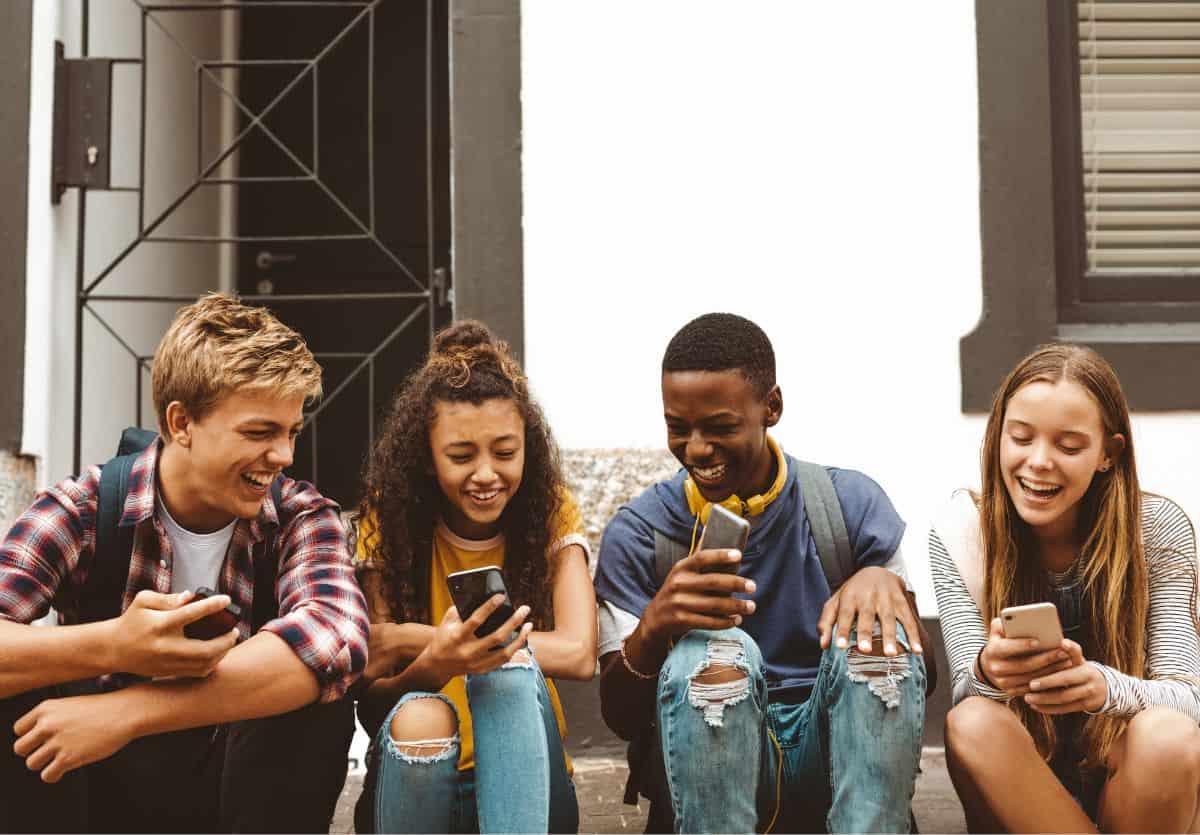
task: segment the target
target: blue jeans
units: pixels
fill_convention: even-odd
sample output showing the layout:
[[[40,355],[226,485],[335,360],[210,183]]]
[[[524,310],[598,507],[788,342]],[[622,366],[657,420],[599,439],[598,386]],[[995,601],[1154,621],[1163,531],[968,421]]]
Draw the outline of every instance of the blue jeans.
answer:
[[[415,692],[404,694],[384,721],[370,749],[364,795],[374,832],[510,833],[577,832],[578,810],[573,785],[566,769],[561,738],[542,673],[532,660],[527,664],[516,661],[488,674],[467,676],[467,692],[473,724],[476,769],[458,772],[459,744],[457,734],[445,749],[429,756],[414,756],[401,751],[389,732],[393,715],[407,702],[418,698],[437,698],[454,707],[442,694]]]
[[[751,637],[739,629],[689,632],[674,646],[662,668],[658,684],[658,724],[676,832],[754,832],[756,828],[793,832],[822,822],[829,832],[907,832],[910,824],[910,806],[920,759],[925,705],[925,664],[911,654],[889,659],[861,655],[855,650],[825,650],[811,696],[803,704],[769,703],[761,651]],[[711,664],[733,666],[746,672],[746,679],[719,685],[693,679]],[[883,676],[865,675],[873,668]]]

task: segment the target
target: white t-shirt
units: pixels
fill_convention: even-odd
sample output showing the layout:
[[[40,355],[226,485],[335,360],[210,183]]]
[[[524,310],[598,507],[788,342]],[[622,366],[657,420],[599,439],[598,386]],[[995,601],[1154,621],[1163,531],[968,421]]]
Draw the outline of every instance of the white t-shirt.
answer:
[[[236,518],[223,528],[215,532],[202,534],[189,531],[178,524],[172,517],[160,497],[156,497],[157,510],[172,549],[171,580],[171,593],[207,587],[216,591],[221,570],[237,522]]]

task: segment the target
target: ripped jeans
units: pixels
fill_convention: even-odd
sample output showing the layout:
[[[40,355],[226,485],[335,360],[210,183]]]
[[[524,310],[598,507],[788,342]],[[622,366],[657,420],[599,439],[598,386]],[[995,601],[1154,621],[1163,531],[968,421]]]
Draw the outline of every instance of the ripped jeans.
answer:
[[[422,757],[403,753],[389,732],[394,714],[408,701],[425,698],[439,699],[454,708],[449,699],[438,693],[408,692],[398,701],[380,728],[368,754],[368,772],[356,819],[358,832],[368,828],[377,833],[577,832],[578,808],[571,778],[567,775],[561,738],[543,675],[531,658],[528,663],[512,662],[488,674],[467,676],[466,683],[474,734],[475,769],[459,772],[459,736],[444,740],[425,740],[422,748],[442,748]]]
[[[908,654],[889,659],[859,654],[852,639],[849,650],[826,649],[810,698],[801,704],[769,703],[761,652],[753,639],[740,629],[689,632],[674,646],[661,670],[658,685],[658,725],[676,832],[804,831],[806,827],[823,826],[830,832],[905,832],[909,830],[911,801],[920,758],[925,705],[924,663]],[[747,677],[724,683],[705,683],[696,679],[711,663],[743,670]],[[907,637],[899,630],[900,643],[907,648]]]

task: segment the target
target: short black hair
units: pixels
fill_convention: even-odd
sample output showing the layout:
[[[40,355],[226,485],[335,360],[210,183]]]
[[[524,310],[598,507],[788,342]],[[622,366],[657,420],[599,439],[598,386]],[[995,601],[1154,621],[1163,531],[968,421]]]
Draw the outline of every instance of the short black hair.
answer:
[[[729,313],[709,313],[700,316],[687,323],[673,336],[665,351],[662,364],[663,373],[685,371],[715,371],[738,370],[747,378],[759,398],[765,397],[776,384],[775,356],[771,343],[766,334],[757,324],[743,317]]]

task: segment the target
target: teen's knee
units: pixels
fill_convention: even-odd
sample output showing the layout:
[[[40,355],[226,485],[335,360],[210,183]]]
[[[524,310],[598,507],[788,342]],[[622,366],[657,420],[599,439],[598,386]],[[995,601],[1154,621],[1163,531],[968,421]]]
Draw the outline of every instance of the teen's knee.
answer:
[[[1190,785],[1200,784],[1200,728],[1195,721],[1183,713],[1168,707],[1152,707],[1140,712],[1130,720],[1125,736],[1120,764],[1147,775],[1159,775],[1173,774],[1186,779]]]
[[[431,762],[445,759],[458,752],[458,720],[453,707],[445,700],[433,693],[419,697],[407,699],[396,708],[391,716],[388,729],[391,743],[397,755],[408,762]]]
[[[950,710],[946,718],[944,735],[946,747],[960,762],[981,754],[985,759],[999,737],[1012,733],[1027,734],[1017,718],[1006,705],[981,696],[973,696],[964,700]]]
[[[864,685],[890,709],[899,707],[906,682],[911,679],[915,665],[902,627],[897,623],[896,655],[885,655],[883,639],[877,627],[869,650],[861,650],[856,639],[846,651],[846,675],[853,682]]]
[[[705,723],[713,727],[723,727],[725,710],[750,698],[761,675],[761,652],[751,637],[737,628],[720,631],[696,630],[688,633],[678,642],[668,658],[668,676],[686,689],[687,702],[702,714]]]

